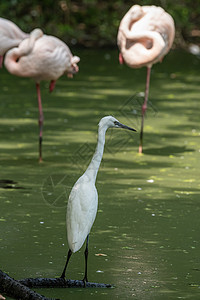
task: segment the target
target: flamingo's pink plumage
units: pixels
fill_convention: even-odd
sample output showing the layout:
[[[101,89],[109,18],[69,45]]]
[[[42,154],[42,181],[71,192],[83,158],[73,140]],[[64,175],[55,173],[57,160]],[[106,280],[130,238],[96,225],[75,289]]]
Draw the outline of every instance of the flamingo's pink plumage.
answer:
[[[142,151],[143,129],[145,110],[146,112],[150,78],[150,73],[152,65],[162,60],[164,56],[168,53],[173,43],[175,32],[174,22],[172,17],[160,7],[154,6],[143,6],[135,5],[130,8],[121,21],[118,32],[117,41],[120,52],[119,59],[121,64],[124,61],[127,65],[133,68],[139,68],[145,66],[147,67],[147,75],[145,97],[144,103],[142,107],[142,118],[139,153],[143,152]]]
[[[30,36],[22,41],[19,46],[12,49],[7,52],[5,58],[5,65],[9,72],[17,76],[33,78],[36,82],[37,92],[38,97],[39,117],[40,137],[39,156],[39,160],[42,161],[42,152],[41,154],[42,146],[42,136],[43,116],[41,99],[40,90],[40,80],[50,80],[50,91],[52,91],[55,85],[55,81],[64,74],[68,75],[70,77],[79,70],[77,64],[79,62],[80,58],[76,56],[73,56],[68,46],[63,42],[59,39],[53,36],[45,35],[43,33],[40,29],[36,29],[31,32]]]

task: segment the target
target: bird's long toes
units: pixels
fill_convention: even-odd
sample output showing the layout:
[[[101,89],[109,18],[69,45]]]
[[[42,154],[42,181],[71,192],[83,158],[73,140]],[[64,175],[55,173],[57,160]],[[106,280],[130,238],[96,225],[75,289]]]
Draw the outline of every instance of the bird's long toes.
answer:
[[[86,285],[88,281],[88,279],[84,277],[82,281],[83,281],[84,288],[86,288]]]
[[[60,278],[65,279],[65,274],[61,273],[63,274],[60,276]]]

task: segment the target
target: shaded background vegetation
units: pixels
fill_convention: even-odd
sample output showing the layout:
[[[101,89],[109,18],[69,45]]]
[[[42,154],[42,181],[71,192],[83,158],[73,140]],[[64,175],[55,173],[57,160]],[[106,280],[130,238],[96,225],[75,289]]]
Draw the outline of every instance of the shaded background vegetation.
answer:
[[[55,35],[61,38],[68,43],[81,45],[89,47],[100,46],[112,46],[116,44],[116,36],[120,20],[129,8],[134,4],[153,5],[161,6],[173,16],[176,26],[176,35],[175,46],[185,47],[190,42],[200,44],[200,30],[199,26],[200,4],[200,0],[156,0],[152,1],[148,0],[141,1],[121,0],[112,1],[82,0],[71,1],[63,0],[56,1],[52,0],[34,0],[30,1],[26,0],[8,0],[0,2],[0,16],[12,20],[21,27],[24,31],[29,32],[36,27],[42,28],[45,33]]]
[[[1,249],[0,253],[1,269],[15,278],[34,277],[52,277],[59,276],[66,258],[67,246],[65,226],[66,214],[65,208],[69,193],[75,181],[86,168],[96,145],[97,122],[105,115],[112,114],[122,122],[137,129],[137,133],[131,139],[128,133],[108,130],[105,152],[98,177],[99,207],[98,215],[91,233],[89,268],[91,281],[114,283],[117,288],[111,290],[106,294],[105,290],[92,293],[89,288],[84,291],[55,289],[40,292],[50,297],[75,300],[87,300],[95,296],[96,300],[109,299],[146,299],[150,300],[189,299],[199,299],[199,272],[200,268],[199,249],[200,206],[199,202],[200,186],[199,107],[200,80],[199,76],[200,62],[198,57],[184,51],[170,51],[162,63],[154,65],[152,73],[149,108],[145,125],[144,156],[137,155],[139,139],[141,102],[134,96],[144,90],[146,69],[133,69],[117,64],[116,37],[120,20],[130,6],[137,3],[160,5],[174,17],[176,24],[176,37],[175,46],[184,46],[191,42],[199,44],[199,32],[198,17],[200,13],[199,0],[193,1],[180,0],[152,1],[53,1],[1,0],[0,5],[0,16],[13,20],[25,31],[29,32],[36,27],[41,27],[46,33],[56,35],[71,45],[92,47],[112,46],[116,49],[76,49],[75,54],[81,57],[80,72],[71,80],[67,80],[64,76],[59,79],[54,92],[49,95],[47,82],[42,82],[43,109],[45,114],[43,151],[44,155],[44,164],[38,164],[38,128],[37,119],[38,113],[35,86],[31,80],[10,75],[4,67],[1,71],[1,91],[0,145],[1,157],[0,162],[1,178],[0,239]],[[83,277],[83,251],[73,256],[69,271],[70,278],[79,279]],[[106,256],[95,256],[103,252]]]

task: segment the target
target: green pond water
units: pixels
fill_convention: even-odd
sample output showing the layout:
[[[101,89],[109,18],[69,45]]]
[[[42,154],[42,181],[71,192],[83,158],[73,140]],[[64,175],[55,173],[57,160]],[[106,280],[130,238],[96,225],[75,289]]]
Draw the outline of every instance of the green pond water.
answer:
[[[4,69],[0,70],[0,85],[1,89],[0,110],[0,269],[17,279],[32,277],[59,277],[63,269],[68,249],[67,245],[65,223],[66,205],[69,193],[74,183],[87,167],[96,146],[97,125],[102,116],[112,114],[121,122],[138,130],[136,133],[113,129],[108,130],[103,160],[98,175],[96,184],[99,196],[98,214],[90,235],[89,250],[89,281],[114,284],[114,289],[41,289],[37,291],[48,297],[64,299],[143,299],[200,299],[200,180],[200,114],[199,110],[200,92],[200,60],[196,57],[180,51],[171,51],[161,64],[153,65],[148,111],[145,119],[144,154],[138,155],[140,123],[140,110],[145,83],[146,69],[132,69],[118,64],[117,50],[80,50],[73,52],[81,57],[80,72],[71,80],[64,77],[60,78],[53,93],[48,93],[48,83],[42,82],[41,86],[45,121],[44,126],[43,163],[38,164],[38,113],[35,86],[32,80],[12,76]],[[82,279],[84,270],[84,247],[72,256],[66,276],[73,279]]]

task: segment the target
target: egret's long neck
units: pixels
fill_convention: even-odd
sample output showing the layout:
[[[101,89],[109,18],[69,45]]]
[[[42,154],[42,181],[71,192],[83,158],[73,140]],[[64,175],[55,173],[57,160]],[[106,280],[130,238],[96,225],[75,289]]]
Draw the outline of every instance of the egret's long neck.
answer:
[[[90,163],[85,173],[90,179],[96,181],[96,178],[97,174],[102,158],[104,150],[105,139],[105,135],[107,128],[103,127],[99,127],[98,134],[98,140],[96,148],[96,150]]]

